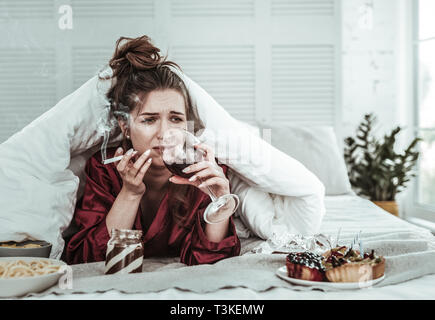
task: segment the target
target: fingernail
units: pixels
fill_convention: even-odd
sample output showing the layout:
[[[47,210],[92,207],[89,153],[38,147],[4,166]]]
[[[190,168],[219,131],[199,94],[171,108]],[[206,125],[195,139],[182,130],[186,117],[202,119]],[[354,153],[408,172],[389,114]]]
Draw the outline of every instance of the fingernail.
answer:
[[[186,173],[190,172],[190,169],[191,168],[187,167],[181,171],[184,173]]]
[[[149,149],[145,151],[144,154],[147,155],[152,151]]]
[[[116,151],[116,153],[121,153],[123,150],[122,146],[121,148],[120,146]]]
[[[200,183],[202,184],[198,185],[198,188],[204,187],[205,186],[204,183]]]
[[[152,162],[152,158],[151,158],[146,161],[149,163],[151,163]]]
[[[128,155],[132,154],[133,150],[132,148],[128,150],[126,154],[127,155]]]
[[[187,180],[189,180],[191,182],[195,180],[196,180],[197,177],[195,175],[191,177]]]

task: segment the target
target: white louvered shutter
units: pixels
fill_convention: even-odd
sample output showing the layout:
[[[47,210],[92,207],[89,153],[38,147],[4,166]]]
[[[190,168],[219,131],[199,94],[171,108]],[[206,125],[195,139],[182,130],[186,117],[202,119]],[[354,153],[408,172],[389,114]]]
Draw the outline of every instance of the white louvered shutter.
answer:
[[[181,66],[188,76],[197,82],[236,118],[254,124],[280,123],[293,124],[321,124],[336,125],[340,123],[340,0],[126,0],[122,1],[106,0],[1,0],[0,5],[0,28],[4,40],[0,44],[0,142],[5,140],[80,86],[95,74],[113,55],[116,40],[121,36],[134,37],[146,34],[166,54]],[[61,5],[71,5],[73,12],[73,30],[59,30],[58,21],[62,14],[58,12]]]
[[[105,0],[92,1],[90,0],[71,0],[71,5],[76,16],[80,18],[87,18],[94,19],[101,23],[113,23],[115,18],[123,19],[134,18],[152,18],[154,15],[154,0],[127,0],[123,1]]]
[[[303,124],[332,125],[335,120],[335,54],[333,45],[272,45],[272,110],[271,112],[272,122],[285,122]]]
[[[291,16],[295,17],[300,16],[333,16],[335,13],[335,0],[272,0],[271,8],[271,12],[272,16]]]
[[[47,31],[44,24],[54,18],[53,0],[24,0],[19,2],[12,0],[1,0],[0,5],[0,27],[2,38],[0,45],[0,142],[17,132],[56,103],[56,56],[55,47],[47,41],[41,41],[41,35],[46,34],[48,38],[53,34]],[[41,28],[32,33],[30,28],[35,24],[40,24]]]
[[[105,47],[85,46],[76,46],[72,48],[72,64],[73,84],[73,88],[75,89],[81,86],[85,82],[93,75],[97,74],[100,69],[109,61],[113,54],[113,49],[109,47],[103,48]]]
[[[254,46],[205,46],[174,46],[171,51],[174,60],[182,66],[184,71],[193,79],[199,83],[202,87],[232,115],[241,120],[248,122],[255,122],[255,55]]]
[[[327,125],[338,126],[340,122],[340,93],[340,70],[341,56],[340,39],[340,18],[339,1],[329,0],[271,0],[271,27],[273,36],[270,43],[271,59],[271,101],[268,121],[275,123],[285,123],[303,125]],[[286,33],[286,37],[281,36]]]

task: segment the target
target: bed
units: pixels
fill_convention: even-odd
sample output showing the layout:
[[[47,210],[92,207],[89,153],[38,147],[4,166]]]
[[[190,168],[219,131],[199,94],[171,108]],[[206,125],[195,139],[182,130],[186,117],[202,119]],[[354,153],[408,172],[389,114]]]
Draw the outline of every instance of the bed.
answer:
[[[275,274],[276,268],[284,264],[285,254],[274,254],[252,253],[253,249],[266,242],[256,237],[243,238],[241,257],[231,258],[224,264],[224,268],[231,267],[233,275],[224,276],[221,269],[215,266],[185,267],[172,258],[164,259],[148,259],[143,263],[148,277],[134,276],[126,276],[103,284],[103,263],[71,266],[74,273],[72,289],[61,289],[54,287],[42,293],[29,295],[23,299],[173,299],[193,300],[212,299],[266,300],[273,299],[311,299],[315,300],[332,299],[433,299],[435,283],[435,238],[429,231],[413,225],[384,211],[369,201],[354,195],[326,196],[326,213],[320,233],[337,235],[337,227],[341,227],[340,243],[348,244],[353,236],[361,230],[365,240],[386,256],[387,262],[385,279],[373,287],[351,290],[321,290],[294,285],[279,278]],[[190,285],[188,280],[164,284],[150,285],[150,279],[157,281],[171,276],[175,269],[179,277],[195,277],[200,280]],[[244,270],[245,278],[240,279],[239,269]],[[425,259],[418,262],[413,259],[417,256]],[[249,261],[239,261],[244,257],[249,257]],[[133,278],[136,285],[131,285]],[[413,261],[408,265],[409,259]]]

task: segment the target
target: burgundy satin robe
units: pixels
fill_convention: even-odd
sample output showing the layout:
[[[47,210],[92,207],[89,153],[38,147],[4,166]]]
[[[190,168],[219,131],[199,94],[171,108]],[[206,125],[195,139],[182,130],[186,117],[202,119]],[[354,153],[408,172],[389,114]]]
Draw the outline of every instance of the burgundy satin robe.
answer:
[[[150,226],[147,230],[143,229],[141,221],[141,208],[138,209],[133,229],[143,230],[144,257],[179,255],[181,262],[189,265],[213,263],[224,258],[240,255],[240,242],[236,232],[234,223],[231,217],[227,237],[218,243],[209,241],[204,232],[205,223],[202,214],[210,201],[210,197],[197,188],[190,201],[194,203],[193,210],[186,213],[188,217],[185,224],[181,226],[174,222],[172,216],[168,210],[168,202],[169,192],[166,193]],[[86,181],[83,197],[78,201],[73,219],[79,230],[69,241],[66,246],[65,259],[68,264],[74,264],[101,261],[105,260],[107,243],[110,238],[106,225],[105,219],[122,186],[122,180],[114,164],[102,165],[99,151],[89,159],[85,167]],[[106,150],[108,157],[112,157],[116,148]],[[228,167],[221,165],[226,175]]]

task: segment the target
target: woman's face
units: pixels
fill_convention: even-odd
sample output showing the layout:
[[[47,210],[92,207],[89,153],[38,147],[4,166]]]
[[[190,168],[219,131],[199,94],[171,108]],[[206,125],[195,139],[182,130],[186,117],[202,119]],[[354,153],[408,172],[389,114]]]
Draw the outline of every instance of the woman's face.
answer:
[[[152,166],[164,166],[159,149],[163,133],[170,128],[180,128],[187,129],[186,108],[183,95],[177,91],[172,89],[165,89],[163,90],[157,90],[150,92],[147,96],[143,105],[139,105],[135,110],[130,113],[130,118],[128,132],[133,145],[134,150],[137,150],[139,155],[151,148],[150,157],[153,158]]]

